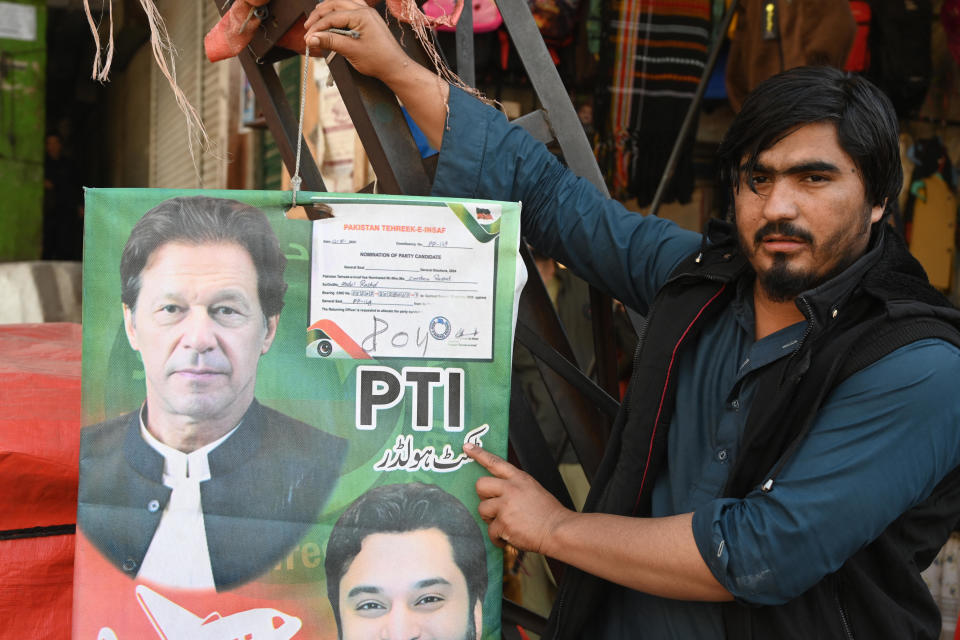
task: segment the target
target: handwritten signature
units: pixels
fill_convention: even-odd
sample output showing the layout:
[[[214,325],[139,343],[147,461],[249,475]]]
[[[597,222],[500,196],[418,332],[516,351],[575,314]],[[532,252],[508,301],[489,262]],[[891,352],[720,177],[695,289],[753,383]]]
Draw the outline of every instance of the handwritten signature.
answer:
[[[372,467],[376,471],[392,471],[403,470],[408,472],[421,471],[452,472],[473,461],[463,453],[455,454],[450,444],[443,446],[441,453],[437,455],[435,447],[427,446],[421,449],[413,448],[413,435],[398,435],[395,445],[390,449],[384,452],[383,457]],[[464,443],[470,443],[483,447],[482,437],[489,431],[489,425],[485,424],[468,432],[464,438]]]
[[[417,327],[414,337],[406,330],[391,331],[389,322],[373,314],[372,319],[373,328],[371,332],[361,339],[360,346],[368,353],[375,354],[384,342],[388,342],[394,349],[404,349],[413,338],[415,346],[421,349],[420,357],[425,357],[431,341],[435,340],[428,329]],[[479,328],[458,328],[454,334],[456,338],[477,340],[479,334]],[[370,304],[367,302],[355,297],[355,304]],[[384,296],[385,292],[381,291],[380,295]]]
[[[373,331],[361,340],[361,348],[371,354],[378,352],[378,338],[389,331],[389,323],[373,314],[372,318],[373,324]],[[401,330],[393,333],[389,338],[390,345],[397,349],[406,347],[410,340],[410,333]],[[418,327],[416,332],[415,343],[418,347],[422,347],[421,357],[426,356],[428,344],[430,340],[430,336],[429,331],[423,331],[421,334],[422,328]]]

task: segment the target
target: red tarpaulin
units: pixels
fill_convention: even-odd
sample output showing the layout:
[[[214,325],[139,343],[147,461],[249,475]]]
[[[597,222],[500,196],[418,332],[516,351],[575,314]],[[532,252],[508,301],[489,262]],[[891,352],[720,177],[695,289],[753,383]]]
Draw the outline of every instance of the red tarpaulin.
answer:
[[[62,528],[76,523],[76,510],[80,422],[81,327],[77,324],[37,324],[29,325],[0,325],[0,500],[0,639],[70,638],[74,537]]]

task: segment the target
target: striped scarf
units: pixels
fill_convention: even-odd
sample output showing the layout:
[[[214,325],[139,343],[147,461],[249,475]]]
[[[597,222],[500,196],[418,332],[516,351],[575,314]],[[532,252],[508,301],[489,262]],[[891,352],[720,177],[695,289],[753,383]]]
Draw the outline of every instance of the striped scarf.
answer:
[[[609,88],[609,121],[605,129],[608,153],[608,163],[615,197],[636,196],[641,207],[650,204],[690,102],[704,69],[710,33],[711,0],[611,0],[607,40],[613,53],[611,82]],[[692,136],[666,194],[665,201],[689,201],[693,189]]]

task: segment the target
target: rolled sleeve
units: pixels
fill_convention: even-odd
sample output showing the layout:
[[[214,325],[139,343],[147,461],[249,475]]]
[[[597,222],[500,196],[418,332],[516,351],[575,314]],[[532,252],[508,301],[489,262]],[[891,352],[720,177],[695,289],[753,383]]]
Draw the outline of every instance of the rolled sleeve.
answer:
[[[644,314],[656,292],[679,262],[698,247],[700,234],[680,228],[670,221],[626,210],[620,203],[605,196],[586,180],[576,176],[565,167],[541,144],[516,125],[511,125],[501,113],[483,104],[456,88],[451,86],[448,124],[443,140],[433,191],[433,195],[519,201],[523,204],[523,234],[538,250],[557,259],[585,280]]]
[[[820,411],[812,430],[778,477],[770,493],[755,490],[743,499],[716,499],[695,510],[692,527],[699,552],[717,580],[740,601],[760,605],[779,605],[803,593],[880,535],[896,518],[928,497],[940,480],[960,462],[960,399],[955,382],[960,376],[960,349],[933,339],[919,341],[898,350],[839,384]]]
[[[480,194],[480,175],[486,148],[489,128],[498,115],[497,111],[468,96],[457,87],[451,86],[448,102],[448,117],[446,129],[443,136],[438,164],[431,194],[438,196],[502,199]],[[488,190],[497,188],[493,185],[489,185]]]

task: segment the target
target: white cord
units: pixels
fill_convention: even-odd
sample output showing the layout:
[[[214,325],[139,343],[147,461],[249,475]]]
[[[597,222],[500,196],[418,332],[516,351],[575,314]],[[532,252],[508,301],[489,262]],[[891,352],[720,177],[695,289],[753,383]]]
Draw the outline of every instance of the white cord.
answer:
[[[310,48],[307,44],[304,57],[302,83],[301,84],[300,107],[297,140],[297,148],[294,174],[291,178],[292,196],[292,206],[297,206],[297,196],[302,180],[299,174],[303,137],[304,112],[308,70],[310,58]]]

